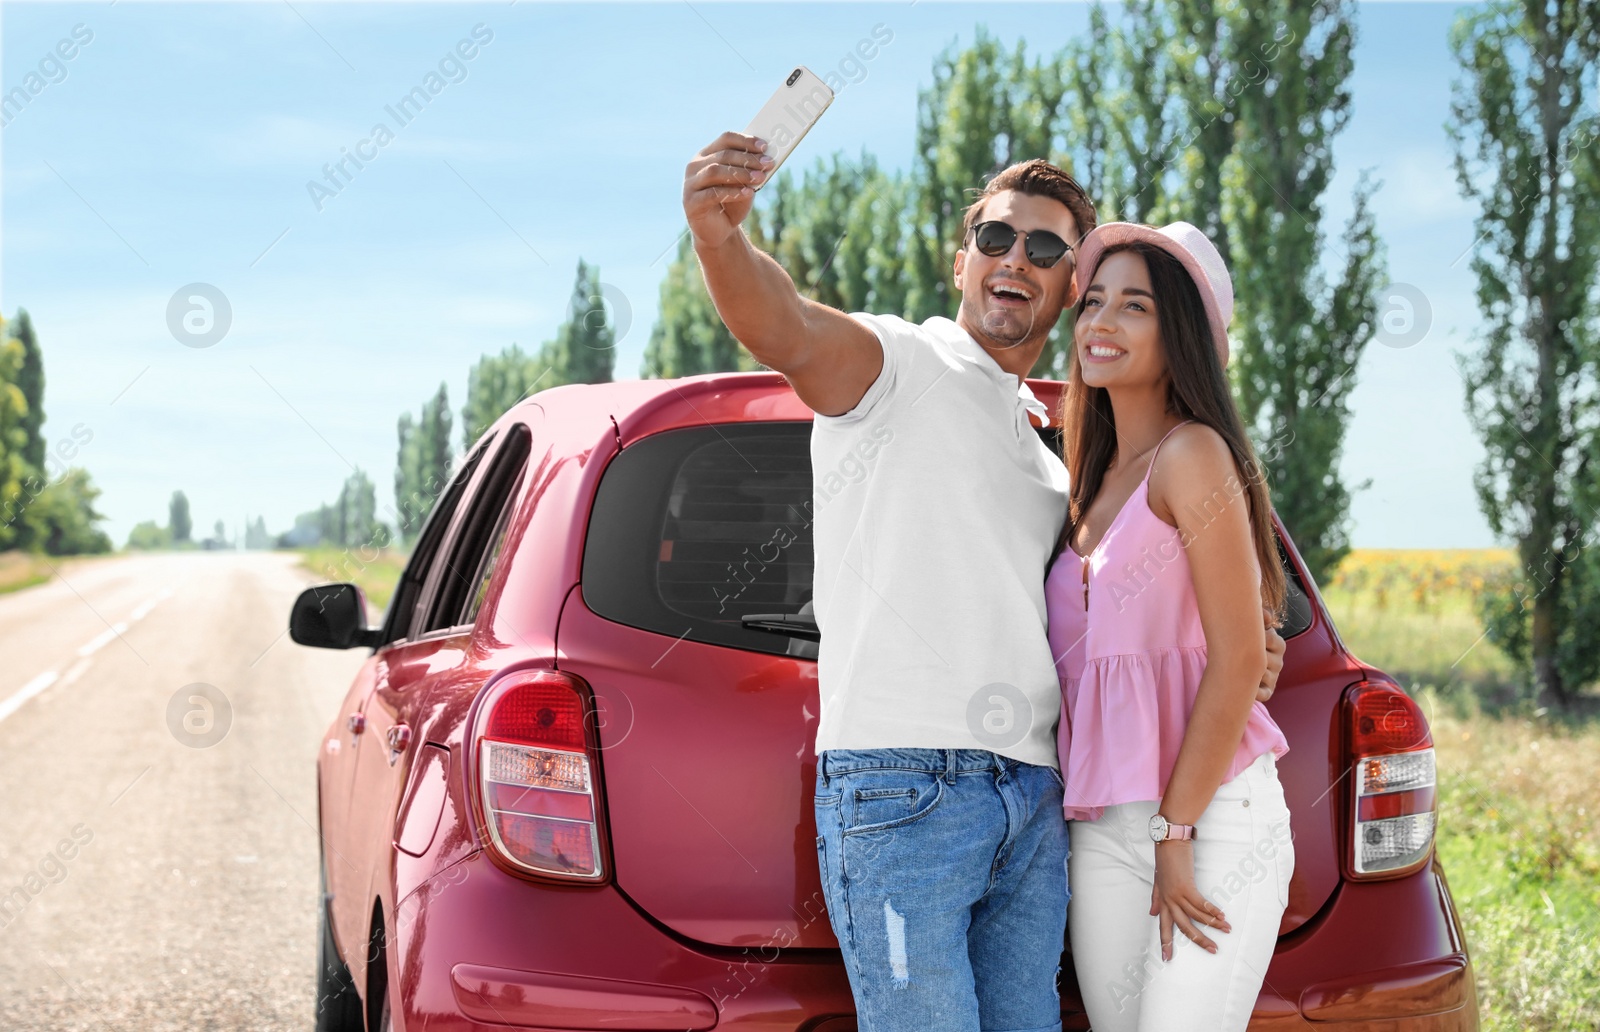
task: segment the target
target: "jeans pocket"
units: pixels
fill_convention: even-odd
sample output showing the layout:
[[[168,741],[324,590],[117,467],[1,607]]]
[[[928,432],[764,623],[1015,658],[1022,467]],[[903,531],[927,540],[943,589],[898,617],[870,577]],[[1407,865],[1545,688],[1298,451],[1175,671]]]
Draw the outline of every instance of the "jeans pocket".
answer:
[[[932,812],[944,796],[945,784],[943,778],[932,772],[904,770],[858,771],[846,776],[842,797],[843,834],[857,835],[901,827],[922,819]]]
[[[915,788],[898,788],[856,789],[853,794],[854,806],[853,823],[858,826],[867,826],[894,821],[911,815],[917,808],[918,793]]]

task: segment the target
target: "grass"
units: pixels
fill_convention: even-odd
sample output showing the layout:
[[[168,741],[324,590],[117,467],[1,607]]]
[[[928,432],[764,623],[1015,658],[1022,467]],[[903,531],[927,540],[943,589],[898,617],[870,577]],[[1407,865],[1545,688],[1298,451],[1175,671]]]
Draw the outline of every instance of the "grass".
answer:
[[[1494,576],[1510,571],[1515,558],[1505,550],[1403,551],[1356,550],[1345,560],[1323,593],[1341,634],[1361,659],[1399,678],[1421,701],[1433,729],[1440,776],[1438,851],[1461,915],[1477,978],[1481,1027],[1486,1031],[1600,1029],[1600,801],[1593,792],[1600,769],[1600,719],[1560,717],[1532,707],[1519,687],[1522,679],[1511,661],[1484,638],[1476,614],[1477,596]]]
[[[0,595],[47,582],[53,575],[49,565],[41,558],[26,552],[13,550],[0,552]]]
[[[1461,915],[1478,979],[1482,1026],[1486,1030],[1563,1030],[1600,1028],[1600,803],[1593,792],[1600,753],[1600,721],[1566,722],[1546,717],[1484,714],[1470,694],[1459,693],[1448,699],[1427,688],[1420,697],[1431,714],[1440,775],[1439,852]]]
[[[112,554],[100,554],[65,556],[48,556],[21,550],[0,551],[0,595],[47,583],[56,577],[58,571],[68,570],[109,557]]]
[[[386,610],[406,561],[404,553],[390,549],[315,547],[300,550],[302,555],[300,565],[325,582],[351,582],[359,587],[372,607],[381,613]]]

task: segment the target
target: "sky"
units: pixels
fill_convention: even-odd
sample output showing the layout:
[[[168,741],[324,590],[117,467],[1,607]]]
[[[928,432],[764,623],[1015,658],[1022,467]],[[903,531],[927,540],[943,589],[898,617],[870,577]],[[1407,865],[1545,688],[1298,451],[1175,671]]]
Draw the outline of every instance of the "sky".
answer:
[[[0,312],[29,311],[45,355],[47,445],[91,471],[113,542],[146,518],[164,522],[173,490],[188,494],[198,536],[222,519],[231,537],[258,514],[274,533],[336,494],[354,467],[369,472],[384,508],[392,496],[397,418],[446,384],[458,418],[469,366],[515,342],[530,351],[552,336],[565,314],[578,260],[598,265],[621,332],[617,377],[637,377],[665,270],[685,225],[680,199],[684,165],[724,129],[741,129],[796,63],[826,75],[875,34],[892,36],[852,78],[791,160],[798,171],[831,152],[872,153],[891,171],[911,164],[917,93],[929,84],[934,56],[984,26],[1008,48],[1025,39],[1029,53],[1054,53],[1088,23],[1084,4],[832,3],[818,5],[666,2],[641,4],[122,3],[0,4],[0,89],[10,91],[36,72],[46,85],[0,129]],[[1352,541],[1359,548],[1436,548],[1496,545],[1471,488],[1481,451],[1466,418],[1456,355],[1474,349],[1478,324],[1470,265],[1474,210],[1457,194],[1446,124],[1454,68],[1446,32],[1463,7],[1453,3],[1367,3],[1359,8],[1351,121],[1334,146],[1338,171],[1325,202],[1328,231],[1339,232],[1361,169],[1383,180],[1374,207],[1388,257],[1388,341],[1370,344],[1359,367],[1341,475],[1354,486]],[[445,86],[421,112],[396,117],[395,102],[442,67]],[[323,169],[352,153],[365,157],[335,193]],[[215,297],[210,317],[186,306],[195,295]]]

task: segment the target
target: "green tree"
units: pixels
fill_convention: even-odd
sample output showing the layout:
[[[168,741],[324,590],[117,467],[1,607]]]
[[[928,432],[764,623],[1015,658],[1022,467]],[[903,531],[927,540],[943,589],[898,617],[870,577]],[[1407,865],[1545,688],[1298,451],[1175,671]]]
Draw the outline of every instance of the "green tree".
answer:
[[[1238,89],[1233,112],[1234,148],[1222,166],[1222,205],[1228,236],[1237,305],[1234,325],[1238,358],[1235,380],[1245,416],[1265,440],[1275,505],[1315,579],[1325,578],[1348,552],[1350,492],[1337,470],[1350,418],[1348,402],[1360,356],[1377,329],[1378,293],[1386,278],[1386,265],[1369,204],[1376,185],[1363,174],[1356,186],[1351,220],[1332,241],[1323,226],[1323,200],[1334,172],[1333,141],[1348,121],[1355,35],[1354,0],[1275,1],[1232,9],[1227,30],[1233,64],[1242,76],[1249,67],[1263,68],[1262,81]]]
[[[404,412],[398,422],[399,444],[395,480],[395,511],[397,528],[404,542],[414,541],[435,501],[448,481],[452,460],[451,442],[452,424],[446,385],[441,383],[437,393],[423,405],[418,418]]]
[[[336,506],[337,517],[334,541],[344,547],[382,547],[388,543],[387,527],[377,519],[375,486],[366,473],[358,468],[344,482]]]
[[[1600,447],[1596,388],[1600,359],[1600,120],[1586,104],[1600,60],[1600,9],[1585,0],[1546,0],[1542,2],[1501,2],[1457,20],[1449,39],[1461,72],[1454,85],[1449,130],[1460,189],[1478,208],[1478,243],[1472,263],[1484,326],[1481,350],[1461,359],[1468,415],[1487,452],[1474,480],[1481,508],[1494,532],[1515,540],[1521,563],[1520,584],[1488,603],[1489,630],[1515,657],[1530,665],[1542,700],[1564,706],[1583,685],[1600,675],[1600,562],[1595,555]]]
[[[1067,61],[1072,133],[1104,150],[1101,160],[1083,159],[1087,187],[1099,197],[1102,221],[1191,222],[1209,234],[1231,267],[1235,293],[1232,373],[1246,419],[1253,425],[1272,479],[1275,505],[1315,577],[1324,577],[1348,552],[1350,489],[1337,474],[1359,359],[1377,327],[1378,294],[1386,268],[1370,205],[1376,185],[1363,174],[1354,191],[1352,217],[1336,234],[1324,228],[1323,204],[1334,172],[1332,145],[1349,120],[1355,9],[1352,0],[1280,1],[1245,5],[1206,0],[1142,0],[1129,5],[1116,31],[1092,14],[1090,38],[1070,47]]]
[[[1119,28],[1113,28],[1099,5],[1091,11],[1091,33],[1068,47],[1070,113],[1068,149],[1084,174],[1078,178],[1096,199],[1101,219],[1163,224],[1181,219],[1205,231],[1229,262],[1229,236],[1223,216],[1223,169],[1235,146],[1234,127],[1240,90],[1263,82],[1266,72],[1254,55],[1239,53],[1233,5],[1207,0],[1131,0],[1124,8]],[[1288,30],[1280,24],[1275,31],[1286,38]]]
[[[613,380],[616,339],[614,319],[623,313],[608,311],[607,300],[626,305],[625,299],[615,292],[608,297],[600,280],[598,267],[588,265],[579,259],[566,321],[560,326],[555,340],[545,345],[541,357],[552,375],[542,386],[553,386],[576,383],[605,383]]]
[[[485,355],[469,370],[466,399],[461,412],[463,452],[467,451],[498,418],[535,389],[552,385],[538,358],[526,353],[514,342],[498,355]]]
[[[1096,3],[1089,11],[1089,31],[1068,43],[1063,51],[1061,71],[1067,90],[1061,117],[1060,167],[1068,168],[1096,205],[1100,222],[1116,217],[1115,199],[1127,190],[1117,188],[1130,181],[1135,170],[1112,153],[1110,112],[1120,100],[1113,96],[1114,83],[1110,83],[1115,67],[1120,67],[1112,48],[1118,38],[1110,27],[1103,7]]]
[[[1037,157],[1051,159],[1071,171],[1071,156],[1052,152],[1052,144],[1063,128],[1068,72],[1067,54],[1028,61],[1023,41],[1010,54],[979,25],[972,46],[960,49],[953,45],[934,59],[932,85],[919,93],[915,156],[912,166],[904,267],[907,284],[906,318],[917,323],[936,315],[955,318],[960,304],[951,279],[954,254],[961,245],[962,212],[977,197],[986,179],[1011,164]],[[1040,370],[1051,367],[1063,333],[1059,325],[1040,360]]]
[[[171,548],[173,543],[170,530],[153,520],[145,520],[134,526],[130,532],[126,547],[135,550],[158,550]]]
[[[41,431],[44,420],[43,398],[45,381],[42,356],[30,318],[26,310],[19,308],[12,331],[13,336],[21,343],[23,351],[21,366],[17,374],[16,384],[22,392],[27,408],[22,424],[27,440],[23,453],[24,461],[42,474],[45,469],[45,444]]]
[[[397,426],[398,447],[394,483],[396,529],[403,542],[410,543],[419,531],[427,511],[422,499],[424,494],[414,485],[417,475],[416,446],[413,442],[417,434],[416,420],[411,412],[403,412],[398,419]]]
[[[191,542],[192,524],[189,501],[184,493],[180,490],[174,492],[169,503],[169,516],[168,527],[174,544],[181,545]]]
[[[906,303],[907,285],[900,273],[904,231],[903,206],[908,195],[902,180],[883,174],[872,156],[864,153],[854,162],[839,154],[818,161],[797,183],[785,170],[772,184],[766,207],[755,215],[756,234],[794,281],[801,295],[843,311],[869,311],[900,315]]]
[[[273,541],[265,526],[264,517],[258,515],[253,521],[247,520],[246,524],[244,548],[252,550],[268,549],[272,547]]]
[[[26,489],[31,469],[25,458],[27,443],[27,399],[18,382],[25,355],[23,344],[9,334],[4,319],[0,316],[0,518],[0,549],[16,547],[27,532],[27,525],[23,518],[31,498]]]
[[[667,269],[660,289],[658,318],[645,349],[641,375],[645,377],[678,377],[723,370],[753,370],[760,367],[737,342],[719,317],[706,289],[692,246],[690,235],[686,231],[680,241],[676,255]]]
[[[845,193],[849,204],[844,230],[830,269],[842,310],[904,315],[908,312],[909,284],[904,274],[904,252],[907,236],[906,220],[901,216],[910,201],[909,180],[903,176],[886,174],[879,169],[875,160],[864,153],[855,167],[856,180]]]
[[[36,547],[53,556],[103,553],[111,550],[111,542],[107,535],[95,526],[105,518],[94,506],[102,491],[93,484],[88,472],[81,468],[72,468],[56,480],[47,484],[28,508],[25,517],[31,526],[30,539]]]

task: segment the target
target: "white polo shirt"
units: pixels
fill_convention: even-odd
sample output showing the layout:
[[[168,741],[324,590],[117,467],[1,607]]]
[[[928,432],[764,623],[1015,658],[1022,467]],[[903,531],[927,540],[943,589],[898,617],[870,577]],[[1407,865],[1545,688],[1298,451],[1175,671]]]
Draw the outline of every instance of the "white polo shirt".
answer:
[[[822,634],[818,661],[821,707],[815,750],[907,747],[984,749],[1037,765],[1058,768],[1055,729],[1060,710],[1060,688],[1047,635],[1044,582],[1052,549],[1067,516],[1067,471],[1029,423],[1028,412],[1047,413],[1027,385],[1005,370],[956,322],[940,316],[918,326],[897,317],[852,312],[883,344],[883,369],[855,408],[840,416],[815,415],[810,444],[814,479],[815,615]]]

